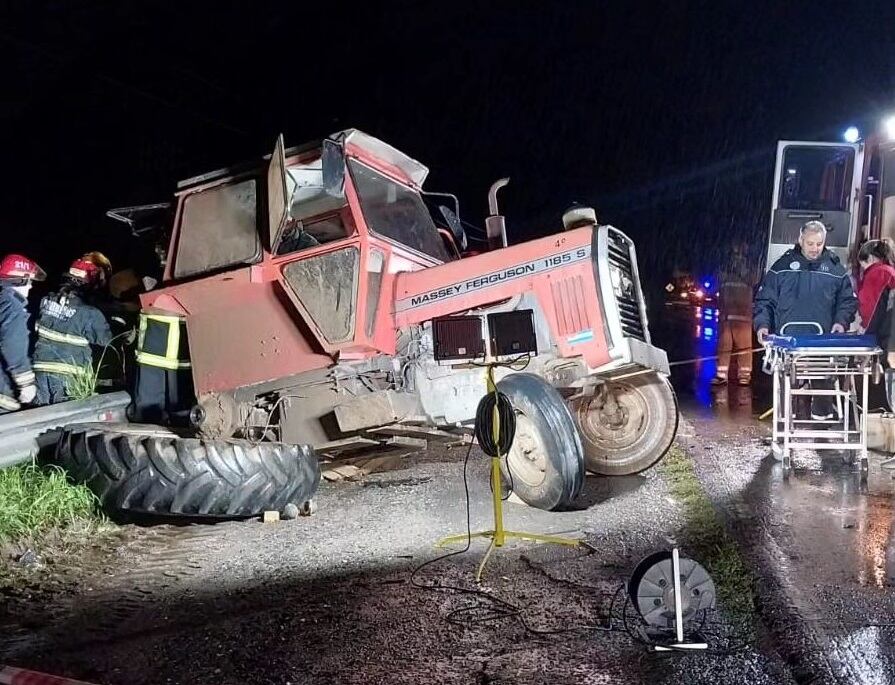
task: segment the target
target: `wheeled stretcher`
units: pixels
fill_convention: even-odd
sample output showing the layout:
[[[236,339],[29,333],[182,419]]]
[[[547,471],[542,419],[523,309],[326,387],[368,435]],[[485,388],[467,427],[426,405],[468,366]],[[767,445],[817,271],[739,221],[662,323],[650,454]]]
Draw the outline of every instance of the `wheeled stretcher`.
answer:
[[[765,341],[764,371],[773,376],[774,399],[772,448],[776,456],[783,461],[784,472],[788,473],[791,467],[791,454],[793,449],[834,450],[846,452],[846,461],[852,462],[857,458],[864,473],[867,468],[867,432],[868,386],[872,379],[878,383],[881,367],[879,361],[881,350],[873,336],[836,334],[796,335],[768,335]],[[811,410],[797,415],[798,398],[807,398],[806,404],[819,397],[830,397],[834,408],[833,416],[814,416]],[[859,392],[854,381],[858,377],[864,378]]]

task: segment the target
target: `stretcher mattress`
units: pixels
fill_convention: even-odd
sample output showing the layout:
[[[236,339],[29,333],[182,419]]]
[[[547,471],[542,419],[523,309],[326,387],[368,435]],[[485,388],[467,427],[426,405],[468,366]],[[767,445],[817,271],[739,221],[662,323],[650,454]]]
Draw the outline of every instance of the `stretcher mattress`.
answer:
[[[867,335],[822,334],[824,335],[800,335],[796,336],[774,335],[767,336],[766,341],[769,346],[785,351],[802,350],[818,350],[831,349],[840,350],[871,351],[877,348],[876,336]]]

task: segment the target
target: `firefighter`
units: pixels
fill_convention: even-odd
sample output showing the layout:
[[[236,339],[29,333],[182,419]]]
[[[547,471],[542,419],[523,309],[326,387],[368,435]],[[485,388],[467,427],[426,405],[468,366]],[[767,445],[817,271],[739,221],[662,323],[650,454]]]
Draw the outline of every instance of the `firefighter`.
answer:
[[[33,281],[43,281],[47,275],[35,262],[21,255],[11,254],[0,260],[0,363],[0,414],[19,410],[22,404],[31,404],[35,399],[37,392],[35,377],[28,354],[29,343],[27,297]]]
[[[94,294],[103,294],[107,292],[112,275],[112,266],[110,261],[103,253],[96,251],[85,253],[81,258],[82,261],[93,264],[99,269],[97,281],[92,290]]]
[[[711,383],[715,385],[725,385],[728,381],[728,374],[732,356],[736,357],[738,385],[747,386],[751,383],[752,363],[752,320],[754,279],[748,264],[746,249],[743,244],[737,244],[733,248],[729,265],[719,274],[719,321],[720,327],[716,376]]]
[[[63,275],[59,290],[44,297],[41,302],[39,315],[35,328],[37,339],[34,352],[34,368],[37,378],[38,404],[52,404],[68,400],[74,393],[72,384],[78,382],[93,383],[88,389],[92,392],[96,377],[93,367],[93,354],[91,346],[106,348],[112,337],[109,325],[101,311],[88,303],[92,293],[103,286],[105,279],[103,268],[84,257],[73,262],[67,273]]]
[[[174,425],[187,425],[189,418],[189,412],[195,402],[195,397],[186,331],[186,318],[165,312],[149,310],[140,312],[136,359],[137,363],[133,406],[131,410],[131,418],[136,421]]]

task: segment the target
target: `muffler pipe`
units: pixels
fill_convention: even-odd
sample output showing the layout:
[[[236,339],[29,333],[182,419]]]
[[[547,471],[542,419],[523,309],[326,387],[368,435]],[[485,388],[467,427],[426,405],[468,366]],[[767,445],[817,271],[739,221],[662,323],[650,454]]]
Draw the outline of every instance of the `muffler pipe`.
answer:
[[[488,202],[490,215],[485,220],[489,250],[493,250],[502,248],[508,245],[506,232],[505,219],[499,212],[497,197],[497,192],[509,183],[510,178],[503,178],[494,182],[491,187],[488,194]]]

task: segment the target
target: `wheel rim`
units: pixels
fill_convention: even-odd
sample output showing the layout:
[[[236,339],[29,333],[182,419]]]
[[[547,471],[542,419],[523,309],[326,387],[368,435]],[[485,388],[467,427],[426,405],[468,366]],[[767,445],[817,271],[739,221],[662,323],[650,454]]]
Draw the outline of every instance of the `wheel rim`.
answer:
[[[516,430],[507,459],[508,466],[512,480],[521,480],[526,486],[534,488],[540,486],[546,478],[547,461],[545,444],[541,435],[534,423],[523,413],[516,411]]]
[[[634,446],[645,437],[645,429],[650,426],[653,419],[653,411],[649,402],[639,388],[625,382],[613,382],[605,387],[605,396],[596,396],[578,404],[576,408],[577,419],[585,440],[597,447],[609,461],[623,462]]]

